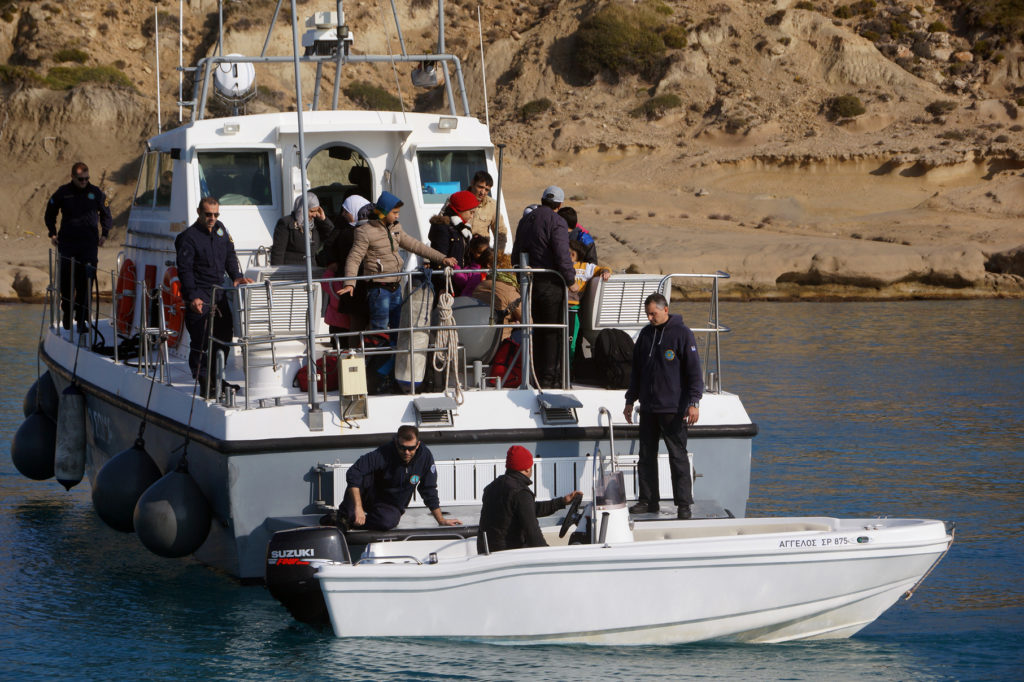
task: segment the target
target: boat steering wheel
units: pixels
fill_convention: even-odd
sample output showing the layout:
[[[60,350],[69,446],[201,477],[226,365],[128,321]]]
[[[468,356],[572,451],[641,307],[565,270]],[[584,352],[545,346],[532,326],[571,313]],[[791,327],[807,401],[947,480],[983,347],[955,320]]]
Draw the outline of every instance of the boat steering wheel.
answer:
[[[571,501],[559,532],[559,538],[563,538],[567,533],[571,527],[577,525],[583,516],[583,512],[580,508],[583,498],[582,494],[577,494]]]

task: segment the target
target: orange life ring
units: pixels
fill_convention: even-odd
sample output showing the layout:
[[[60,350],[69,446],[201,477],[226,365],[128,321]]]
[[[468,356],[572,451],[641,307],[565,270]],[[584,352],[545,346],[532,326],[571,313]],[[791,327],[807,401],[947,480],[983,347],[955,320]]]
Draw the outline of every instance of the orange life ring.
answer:
[[[165,324],[169,334],[167,342],[170,347],[174,348],[179,344],[185,317],[185,304],[182,295],[181,286],[176,268],[172,266],[165,270],[162,287],[162,298]]]
[[[120,270],[116,286],[117,300],[117,308],[116,323],[118,334],[129,334],[134,316],[137,274],[136,267],[132,260],[126,258]]]

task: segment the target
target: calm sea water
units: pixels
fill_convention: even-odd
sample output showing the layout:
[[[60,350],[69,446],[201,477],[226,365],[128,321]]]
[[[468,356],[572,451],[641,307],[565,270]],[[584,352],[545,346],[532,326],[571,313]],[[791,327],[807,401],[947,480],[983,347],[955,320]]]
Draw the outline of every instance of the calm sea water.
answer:
[[[755,443],[749,515],[805,514],[917,516],[955,520],[959,527],[952,550],[910,601],[899,603],[855,638],[841,641],[776,645],[689,645],[659,648],[502,647],[451,641],[343,641],[293,622],[262,587],[243,586],[190,560],[164,560],[147,553],[134,537],[107,529],[92,511],[87,483],[66,494],[56,481],[31,482],[17,474],[8,456],[10,440],[21,421],[22,397],[36,375],[34,340],[39,335],[40,308],[0,305],[0,442],[0,678],[137,679],[587,679],[622,678],[789,679],[1024,679],[1024,303],[998,302],[731,304],[722,306],[722,320],[736,331],[723,339],[723,387],[740,394],[761,431]],[[686,310],[687,320],[696,324],[699,316]]]

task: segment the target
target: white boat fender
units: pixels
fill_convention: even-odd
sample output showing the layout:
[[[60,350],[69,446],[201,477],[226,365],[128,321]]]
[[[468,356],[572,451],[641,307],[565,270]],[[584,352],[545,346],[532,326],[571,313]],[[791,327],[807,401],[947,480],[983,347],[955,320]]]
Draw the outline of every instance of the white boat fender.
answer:
[[[212,515],[209,504],[198,485],[188,472],[185,456],[176,469],[163,476],[143,492],[134,509],[133,522],[136,533],[144,546],[155,554],[168,558],[184,557],[199,549],[209,534]]]
[[[51,420],[56,421],[58,406],[58,396],[50,374],[47,370],[32,384],[23,401],[23,413],[26,418],[38,409],[48,416]]]
[[[139,437],[132,446],[122,451],[106,462],[97,474],[92,486],[92,499],[94,508],[102,520],[113,529],[123,532],[134,532],[134,514],[137,503],[144,492],[161,478],[161,471],[145,448],[145,441]]]
[[[413,382],[418,390],[424,378],[427,362],[427,353],[424,349],[430,346],[430,331],[423,329],[417,329],[411,332],[399,332],[397,343],[398,352],[395,357],[395,379],[402,387],[407,387]],[[409,327],[430,327],[431,317],[434,295],[434,291],[431,280],[431,269],[425,269],[422,282],[414,286],[402,306],[400,326],[404,328]],[[410,347],[414,351],[410,359]]]
[[[10,452],[12,461],[19,473],[32,480],[45,480],[54,477],[54,468],[56,433],[56,423],[38,408],[20,425],[11,442]]]
[[[72,382],[60,395],[57,423],[57,430],[54,460],[54,470],[57,480],[68,490],[80,483],[84,475],[86,456],[86,403],[84,393]]]
[[[285,606],[294,618],[301,622],[317,626],[328,626],[330,621],[326,605],[319,582],[315,575],[320,566],[328,562],[351,563],[351,557],[345,536],[337,527],[319,526],[285,530],[276,532],[268,543],[266,564],[265,583],[271,595]]]

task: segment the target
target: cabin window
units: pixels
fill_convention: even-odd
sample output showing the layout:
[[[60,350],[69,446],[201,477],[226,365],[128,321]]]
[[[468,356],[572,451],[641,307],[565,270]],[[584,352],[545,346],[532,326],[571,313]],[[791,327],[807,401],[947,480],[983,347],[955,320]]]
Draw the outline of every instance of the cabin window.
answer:
[[[270,152],[198,152],[200,190],[202,195],[216,197],[221,205],[269,205],[273,204],[270,175]]]
[[[133,206],[144,207],[170,208],[171,192],[173,181],[174,162],[169,152],[159,152],[155,151],[147,153],[144,157]]]
[[[443,204],[452,193],[467,188],[476,172],[487,169],[485,154],[483,150],[419,150],[417,154],[423,200],[425,204]]]

